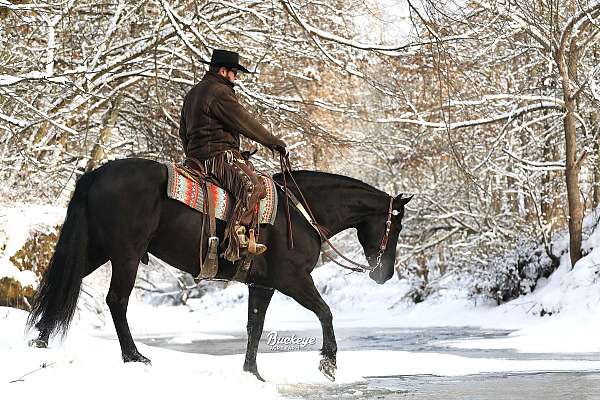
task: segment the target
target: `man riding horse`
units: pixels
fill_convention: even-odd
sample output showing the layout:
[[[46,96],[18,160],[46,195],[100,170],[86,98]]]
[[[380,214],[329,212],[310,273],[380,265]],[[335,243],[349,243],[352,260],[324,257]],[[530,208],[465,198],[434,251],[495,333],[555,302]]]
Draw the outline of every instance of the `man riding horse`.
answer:
[[[240,257],[240,248],[247,248],[249,253],[260,254],[267,250],[265,244],[255,244],[254,226],[257,222],[257,204],[266,194],[263,183],[257,176],[252,163],[240,154],[240,134],[273,150],[285,154],[286,146],[284,142],[270,133],[238,102],[233,88],[238,72],[250,73],[247,69],[239,64],[239,55],[235,51],[213,50],[208,73],[186,94],[182,108],[179,132],[186,157],[186,163],[191,167],[213,176],[219,183],[235,197],[235,206],[226,227],[225,239],[228,244],[224,257],[235,263]],[[249,237],[245,234],[247,226]]]

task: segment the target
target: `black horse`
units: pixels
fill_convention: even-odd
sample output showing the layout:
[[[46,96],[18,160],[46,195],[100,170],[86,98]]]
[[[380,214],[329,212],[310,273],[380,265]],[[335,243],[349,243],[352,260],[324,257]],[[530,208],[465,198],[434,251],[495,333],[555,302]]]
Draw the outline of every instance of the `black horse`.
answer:
[[[31,345],[46,347],[50,336],[56,333],[66,333],[75,310],[82,279],[108,261],[112,263],[112,276],[106,300],[112,316],[125,362],[133,361],[149,363],[149,359],[139,353],[132,338],[126,317],[128,302],[141,260],[147,260],[148,251],[171,265],[196,276],[199,272],[199,244],[202,221],[200,213],[166,196],[167,170],[164,164],[142,159],[125,159],[110,162],[82,176],[77,182],[54,254],[40,284],[27,325],[29,329],[35,324],[40,336]],[[315,313],[322,325],[323,339],[321,370],[332,381],[335,376],[337,347],[334,334],[331,311],[318,292],[310,274],[318,260],[322,242],[317,232],[295,208],[291,207],[294,245],[292,250],[288,249],[283,197],[280,191],[277,216],[274,226],[261,226],[261,242],[268,244],[269,251],[255,259],[247,279],[249,291],[247,334],[248,339],[244,369],[262,380],[256,365],[257,348],[262,333],[265,314],[275,289],[293,298],[301,305]],[[298,171],[292,173],[319,223],[332,235],[351,227],[356,228],[360,242],[371,267],[375,267],[387,220],[391,221],[389,243],[380,258],[379,266],[368,275],[381,285],[393,276],[396,247],[405,205],[411,198],[393,197],[358,180],[328,173]],[[231,279],[236,271],[233,264],[221,259],[217,278]],[[222,236],[225,224],[218,221],[217,233]],[[390,204],[396,212],[390,215]]]

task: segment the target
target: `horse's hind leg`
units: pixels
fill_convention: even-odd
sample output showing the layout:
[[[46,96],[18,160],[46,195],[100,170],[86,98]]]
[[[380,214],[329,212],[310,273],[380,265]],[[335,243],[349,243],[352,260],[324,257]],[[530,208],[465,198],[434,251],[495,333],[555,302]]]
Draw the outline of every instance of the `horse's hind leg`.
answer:
[[[139,353],[134,343],[126,317],[128,302],[130,295],[134,285],[140,257],[128,257],[121,259],[112,259],[112,274],[110,286],[107,296],[106,301],[111,313],[121,348],[122,352],[122,357],[124,362],[143,362],[150,365],[150,360]]]
[[[332,320],[332,314],[329,307],[322,298],[315,286],[311,276],[309,274],[307,277],[297,278],[292,285],[285,288],[278,289],[283,293],[291,297],[301,305],[315,313],[321,323],[323,338],[323,346],[320,353],[325,357],[320,362],[319,367],[320,371],[331,381],[335,381],[337,345],[336,343]]]
[[[89,266],[87,270],[84,275],[85,276],[89,275],[99,267],[108,261],[108,258],[103,255],[96,247],[89,251]],[[42,326],[36,325],[36,327],[39,331],[38,337],[29,341],[29,346],[32,347],[43,348],[47,348],[49,344],[50,334],[49,330]]]
[[[274,290],[272,289],[254,286],[249,286],[248,315],[247,332],[248,340],[244,365],[243,370],[254,374],[259,380],[264,381],[258,372],[256,361],[257,351],[261,334],[262,336],[265,315],[273,294]]]
[[[45,348],[49,347],[48,346],[49,340],[49,333],[48,329],[44,328],[39,328],[38,326],[39,332],[38,338],[30,340],[28,343],[30,347]]]

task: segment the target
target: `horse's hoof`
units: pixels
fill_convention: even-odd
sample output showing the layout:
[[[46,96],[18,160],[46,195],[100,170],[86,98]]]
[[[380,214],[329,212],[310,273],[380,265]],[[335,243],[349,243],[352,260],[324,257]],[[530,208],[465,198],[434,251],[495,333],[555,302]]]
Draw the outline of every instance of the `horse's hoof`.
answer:
[[[320,362],[319,366],[319,370],[324,374],[326,378],[333,382],[335,381],[335,375],[337,367],[336,366],[335,362],[330,359],[326,358],[323,358]]]
[[[143,363],[147,365],[151,365],[151,361],[147,358],[139,353],[135,353],[133,354],[127,355],[123,354],[123,360],[125,363],[130,362],[139,362]]]
[[[47,348],[48,346],[48,341],[40,339],[33,339],[29,341],[28,344],[30,347],[43,348]]]
[[[252,373],[259,381],[266,382],[259,373],[257,369],[258,368],[248,368],[244,367],[244,371]]]

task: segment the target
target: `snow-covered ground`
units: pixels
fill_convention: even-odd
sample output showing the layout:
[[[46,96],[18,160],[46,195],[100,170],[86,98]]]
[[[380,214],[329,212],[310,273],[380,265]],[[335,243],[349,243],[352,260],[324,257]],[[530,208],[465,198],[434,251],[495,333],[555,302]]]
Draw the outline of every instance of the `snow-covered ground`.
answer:
[[[62,343],[54,341],[50,349],[34,349],[27,347],[23,329],[26,312],[0,307],[0,394],[26,394],[26,398],[60,395],[64,398],[122,396],[130,395],[156,398],[177,395],[219,396],[223,398],[279,398],[278,384],[314,383],[330,384],[317,370],[318,352],[259,353],[259,370],[267,382],[263,383],[242,372],[243,354],[220,356],[176,352],[138,344],[140,351],[154,361],[152,366],[123,364],[120,359],[120,351],[109,314],[97,315],[83,306],[66,340]],[[451,341],[445,345],[468,349],[513,349],[523,352],[548,353],[600,353],[600,287],[597,283],[600,271],[600,227],[583,243],[587,255],[571,270],[568,255],[562,255],[560,268],[536,287],[532,293],[502,305],[470,298],[457,282],[448,282],[445,289],[416,305],[405,298],[410,288],[406,282],[394,279],[383,285],[374,284],[366,275],[348,273],[328,263],[313,272],[313,277],[334,315],[334,327],[389,327],[462,326],[516,330],[504,338]],[[359,381],[365,376],[430,374],[443,376],[475,374],[485,372],[536,371],[600,371],[600,361],[586,361],[585,357],[567,360],[516,360],[402,351],[358,351],[339,352],[336,384]],[[133,298],[127,315],[136,338],[167,336],[180,343],[203,339],[229,339],[232,333],[245,332],[247,288],[241,284],[231,284],[225,289],[199,299],[189,299],[187,306],[149,306]],[[64,215],[59,209],[28,207],[28,213],[4,208],[0,216],[7,240],[0,256],[0,275],[19,276],[7,258],[24,242],[23,235],[38,221],[52,225]],[[283,295],[276,293],[267,314],[264,331],[318,329],[320,325],[314,315]],[[99,284],[107,274],[107,270],[99,270],[85,282],[103,298],[106,288]],[[539,316],[542,308],[553,315]]]

